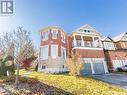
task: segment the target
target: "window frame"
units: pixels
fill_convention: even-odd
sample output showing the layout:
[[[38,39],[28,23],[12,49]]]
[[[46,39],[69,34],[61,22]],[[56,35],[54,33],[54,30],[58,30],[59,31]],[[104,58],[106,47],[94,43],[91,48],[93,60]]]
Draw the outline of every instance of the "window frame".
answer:
[[[52,57],[54,59],[58,57],[58,45],[56,44],[52,44],[51,46],[51,59]],[[52,53],[53,53],[52,51],[55,51],[53,50],[52,50],[53,48],[52,47],[56,47],[56,51],[55,54],[56,53],[55,57]]]
[[[48,40],[49,36],[48,38],[49,34],[49,33],[50,32],[46,31],[42,33],[42,40],[44,41]],[[45,35],[43,34],[47,33],[47,37],[45,37]]]
[[[66,40],[66,35],[63,33],[61,33],[61,40],[64,44]],[[63,39],[64,39],[64,40],[63,41]]]
[[[58,30],[53,29],[52,31],[51,29],[52,39],[57,39],[58,34]],[[56,37],[53,36],[53,33],[56,32]]]
[[[65,61],[66,59],[66,54],[67,56],[66,52],[67,52],[65,47],[63,47],[61,46],[61,59],[62,57]],[[62,49],[66,51],[65,52],[64,59],[62,56],[63,56],[62,53]]]
[[[47,60],[49,55],[49,45],[44,45],[46,46],[41,46],[41,51],[40,54],[41,52],[40,56],[42,57],[39,57],[43,60]],[[42,53],[44,48],[47,48],[47,55],[48,56],[44,57],[45,53],[44,56]],[[44,51],[45,51],[45,50],[44,49]]]

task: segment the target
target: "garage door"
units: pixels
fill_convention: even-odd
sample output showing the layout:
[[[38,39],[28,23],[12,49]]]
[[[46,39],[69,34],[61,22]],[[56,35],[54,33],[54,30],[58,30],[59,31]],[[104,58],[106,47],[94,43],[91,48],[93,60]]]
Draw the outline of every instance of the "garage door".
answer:
[[[95,72],[95,74],[104,74],[105,72],[104,68],[104,64],[102,63],[93,63],[93,68]]]
[[[81,75],[87,75],[92,74],[91,65],[90,63],[84,63],[84,67],[83,68],[80,72]]]

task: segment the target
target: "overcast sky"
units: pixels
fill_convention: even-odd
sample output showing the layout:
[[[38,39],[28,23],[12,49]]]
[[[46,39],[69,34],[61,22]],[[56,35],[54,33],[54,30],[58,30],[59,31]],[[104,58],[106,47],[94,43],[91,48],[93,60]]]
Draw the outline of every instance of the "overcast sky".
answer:
[[[90,25],[98,31],[104,36],[111,36],[111,37],[119,34],[123,32],[127,32],[127,0],[15,0],[15,12],[13,16],[0,16],[0,33],[4,32],[8,32],[12,31],[18,26],[22,26],[29,31],[31,31],[32,35],[32,38],[34,42],[37,47],[39,46],[39,35],[38,31],[42,28],[52,25],[58,26],[64,29],[66,31],[64,32],[72,33],[70,32],[85,24],[89,24]]]

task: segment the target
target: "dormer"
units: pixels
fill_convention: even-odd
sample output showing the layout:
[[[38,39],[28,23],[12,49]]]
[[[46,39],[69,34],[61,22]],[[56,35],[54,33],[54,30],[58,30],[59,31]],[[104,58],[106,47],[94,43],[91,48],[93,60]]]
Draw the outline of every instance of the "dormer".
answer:
[[[107,50],[115,50],[115,44],[113,40],[112,41],[112,37],[111,39],[108,35],[107,37],[105,37],[102,39],[101,39],[103,46],[104,49]]]

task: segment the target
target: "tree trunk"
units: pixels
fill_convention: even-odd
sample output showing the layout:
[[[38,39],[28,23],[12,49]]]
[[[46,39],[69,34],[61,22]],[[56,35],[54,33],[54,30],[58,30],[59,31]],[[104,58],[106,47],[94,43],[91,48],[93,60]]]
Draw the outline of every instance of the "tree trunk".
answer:
[[[19,63],[17,63],[17,69],[16,76],[15,85],[16,89],[18,89],[19,81]]]

